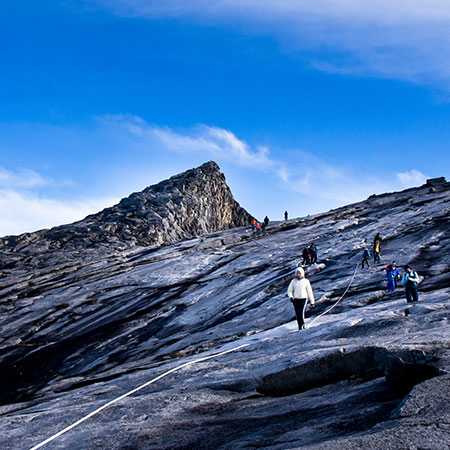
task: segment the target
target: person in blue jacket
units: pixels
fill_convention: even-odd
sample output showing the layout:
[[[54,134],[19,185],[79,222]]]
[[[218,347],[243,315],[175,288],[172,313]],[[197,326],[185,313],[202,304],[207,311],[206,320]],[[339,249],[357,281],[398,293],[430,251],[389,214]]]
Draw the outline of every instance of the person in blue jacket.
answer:
[[[368,249],[366,247],[363,252],[362,257],[363,258],[361,264],[363,270],[365,263],[369,269],[370,267],[369,259],[370,257],[370,253]]]
[[[397,268],[395,262],[393,262],[393,263],[387,266],[385,270],[386,272],[387,282],[387,286],[388,292],[394,292],[396,288],[396,281],[400,274]]]
[[[402,278],[402,283],[405,288],[406,299],[408,303],[414,302],[418,301],[418,291],[417,286],[420,280],[419,276],[418,276],[417,272],[412,271],[411,267],[408,265],[404,265],[405,273]]]

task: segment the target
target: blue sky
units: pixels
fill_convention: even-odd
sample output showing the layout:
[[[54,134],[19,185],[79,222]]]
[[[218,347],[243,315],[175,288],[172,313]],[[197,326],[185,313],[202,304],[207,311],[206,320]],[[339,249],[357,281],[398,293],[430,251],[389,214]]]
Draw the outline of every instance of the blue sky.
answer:
[[[220,165],[237,200],[255,216],[280,220],[286,208],[292,217],[320,212],[380,193],[422,184],[426,178],[450,175],[450,8],[444,0],[421,1],[353,0],[277,0],[159,1],[147,0],[31,1],[18,0],[2,6],[0,21],[0,235],[16,234],[77,220],[151,184],[212,159]]]

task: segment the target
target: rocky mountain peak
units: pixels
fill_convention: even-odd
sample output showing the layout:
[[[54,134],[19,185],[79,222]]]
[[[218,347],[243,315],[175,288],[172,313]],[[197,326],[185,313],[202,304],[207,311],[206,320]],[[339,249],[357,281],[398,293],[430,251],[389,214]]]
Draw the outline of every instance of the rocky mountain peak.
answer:
[[[104,210],[98,214],[86,218],[84,222],[91,227],[99,226],[102,234],[107,233],[123,241],[132,241],[140,245],[162,244],[172,242],[238,226],[247,225],[252,218],[234,199],[223,174],[216,163],[212,161],[172,177],[121,200],[119,204]]]
[[[124,198],[116,205],[75,223],[37,232],[0,239],[0,249],[28,255],[34,255],[60,248],[82,250],[104,246],[111,248],[123,248],[132,245],[159,245],[248,224],[253,217],[236,202],[226,182],[225,177],[215,162],[211,161],[198,167],[177,175]]]

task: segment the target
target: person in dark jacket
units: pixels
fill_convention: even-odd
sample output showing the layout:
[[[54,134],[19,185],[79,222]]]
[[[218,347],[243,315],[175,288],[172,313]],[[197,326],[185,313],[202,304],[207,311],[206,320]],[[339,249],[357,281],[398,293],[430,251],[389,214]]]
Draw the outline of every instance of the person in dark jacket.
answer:
[[[406,299],[408,303],[414,302],[418,301],[418,291],[417,286],[420,280],[419,276],[418,276],[417,272],[412,271],[411,267],[408,265],[404,266],[405,273],[402,278],[402,283],[405,288]]]
[[[303,265],[307,265],[311,264],[311,256],[310,249],[308,248],[304,248],[302,253],[302,257],[303,259],[301,264]]]
[[[286,222],[288,219],[288,214],[287,210],[285,210],[284,214],[284,218]]]

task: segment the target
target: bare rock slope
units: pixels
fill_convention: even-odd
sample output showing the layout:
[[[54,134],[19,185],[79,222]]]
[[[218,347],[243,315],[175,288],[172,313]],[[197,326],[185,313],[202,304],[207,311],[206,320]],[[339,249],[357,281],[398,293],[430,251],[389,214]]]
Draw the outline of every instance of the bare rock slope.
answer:
[[[269,225],[266,235],[252,235],[244,226],[159,246],[112,246],[98,246],[86,259],[78,248],[63,260],[40,253],[40,263],[30,270],[30,262],[22,259],[4,269],[0,284],[0,382],[2,404],[0,408],[0,447],[7,449],[28,449],[105,404],[153,379],[157,381],[116,403],[42,447],[60,449],[238,449],[261,448],[387,449],[408,448],[442,449],[450,447],[450,329],[449,325],[450,265],[450,184],[438,178],[418,188],[371,197],[367,200],[321,214]],[[316,295],[317,307],[307,312],[307,329],[298,332],[292,306],[286,298],[286,289],[304,247],[314,241],[319,249],[319,263],[305,268]],[[406,305],[402,287],[388,295],[383,267],[395,259],[399,265],[409,263],[423,276],[418,304]],[[362,250],[378,231],[383,238],[382,262],[367,269],[360,268]],[[10,250],[3,248],[6,257],[12,258]]]

